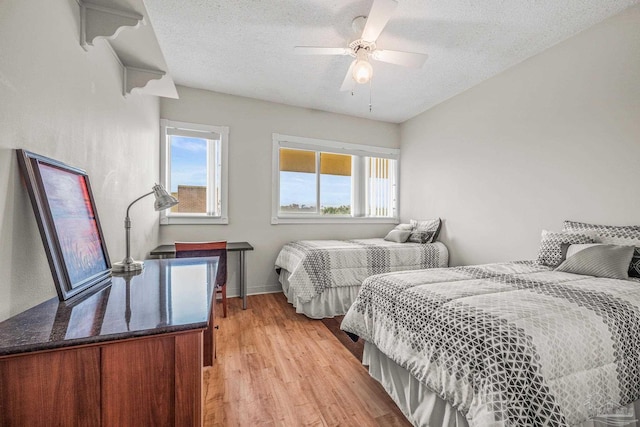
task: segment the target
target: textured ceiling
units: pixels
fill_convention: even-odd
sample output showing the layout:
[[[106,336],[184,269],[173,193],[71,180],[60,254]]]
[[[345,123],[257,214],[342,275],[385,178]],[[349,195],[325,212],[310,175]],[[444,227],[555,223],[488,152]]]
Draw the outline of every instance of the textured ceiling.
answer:
[[[373,0],[145,0],[150,18],[173,79],[180,85],[389,122],[402,122],[599,22],[622,11],[639,0],[399,0],[399,4],[377,42],[378,48],[427,53],[430,57],[420,70],[373,61],[374,73],[371,85],[357,85],[354,95],[339,90],[352,58],[348,56],[310,56],[294,54],[294,45],[344,47],[355,37],[351,26],[352,18],[369,13]],[[369,112],[370,95],[373,108]]]

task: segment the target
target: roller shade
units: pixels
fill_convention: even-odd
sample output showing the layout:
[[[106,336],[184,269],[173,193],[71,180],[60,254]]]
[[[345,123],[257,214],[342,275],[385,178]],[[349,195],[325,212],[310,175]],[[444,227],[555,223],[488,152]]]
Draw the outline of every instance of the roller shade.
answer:
[[[280,161],[280,171],[312,173],[316,173],[316,152],[312,151],[281,148],[279,153]],[[320,155],[320,173],[329,175],[352,176],[352,159],[350,155],[347,155],[321,152]]]
[[[311,151],[300,150],[281,148],[280,151],[280,159],[279,163],[280,167],[280,171],[314,173],[316,172],[316,167],[315,152]]]
[[[321,174],[348,176],[352,176],[351,166],[352,168],[352,160],[350,155],[346,155],[329,153],[320,153],[320,170]]]

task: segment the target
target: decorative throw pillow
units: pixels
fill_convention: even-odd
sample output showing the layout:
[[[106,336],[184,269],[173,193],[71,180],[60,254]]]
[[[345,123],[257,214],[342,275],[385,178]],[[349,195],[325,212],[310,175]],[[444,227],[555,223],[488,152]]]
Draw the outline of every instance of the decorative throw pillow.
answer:
[[[397,225],[396,224],[395,230],[411,231],[413,230],[413,226],[411,224],[407,223],[401,223]]]
[[[598,239],[601,243],[621,245],[640,246],[640,226],[615,226],[591,224],[565,220],[563,224],[563,231],[572,232],[579,232],[587,234],[590,232],[595,232],[598,237]]]
[[[411,231],[405,230],[393,229],[385,236],[384,240],[400,243],[405,243],[411,234]]]
[[[440,233],[441,223],[440,217],[436,219],[428,220],[409,220],[412,227],[412,231],[409,240],[410,242],[423,243],[430,243],[435,241]]]
[[[634,248],[630,246],[625,246],[602,244],[598,244],[586,247],[575,248],[579,250],[571,255],[572,251],[572,247],[569,248],[567,259],[556,268],[556,271],[600,277],[628,280],[628,269],[634,252]]]
[[[563,243],[578,244],[595,243],[593,239],[589,236],[581,233],[565,232],[551,232],[543,229],[542,233],[540,246],[538,256],[538,263],[548,266],[555,267],[559,265],[562,261],[562,250],[561,246]]]
[[[431,243],[432,241],[433,233],[424,231],[412,231],[408,239],[409,242],[418,243]]]
[[[631,277],[640,278],[640,247],[635,247],[633,258],[632,258],[628,273],[630,278]]]

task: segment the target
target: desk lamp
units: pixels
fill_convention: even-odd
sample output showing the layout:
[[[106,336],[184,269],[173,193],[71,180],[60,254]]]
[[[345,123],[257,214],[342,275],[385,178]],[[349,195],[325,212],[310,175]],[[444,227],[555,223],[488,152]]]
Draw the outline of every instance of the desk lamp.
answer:
[[[159,184],[154,184],[152,191],[141,196],[136,199],[128,206],[124,223],[126,235],[126,255],[123,261],[114,263],[112,267],[112,271],[118,273],[124,273],[142,270],[144,265],[142,261],[134,261],[130,255],[130,237],[131,221],[129,215],[129,211],[133,204],[145,197],[154,194],[155,196],[155,200],[154,207],[156,211],[162,211],[178,204],[178,200],[172,196]]]

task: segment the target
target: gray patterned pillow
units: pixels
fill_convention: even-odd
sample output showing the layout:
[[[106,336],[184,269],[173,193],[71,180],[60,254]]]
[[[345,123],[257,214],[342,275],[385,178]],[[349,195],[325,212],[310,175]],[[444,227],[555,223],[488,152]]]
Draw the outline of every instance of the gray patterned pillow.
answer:
[[[580,250],[573,255],[569,257],[556,268],[557,271],[600,277],[619,279],[625,280],[629,278],[628,271],[629,265],[634,252],[634,248],[630,246],[625,246],[602,244],[598,244]]]
[[[579,232],[583,233],[587,232],[595,232],[598,237],[598,239],[601,243],[610,244],[636,246],[640,246],[640,226],[615,226],[591,224],[566,220],[563,224],[563,231],[572,232]]]
[[[543,229],[542,233],[540,246],[538,256],[538,263],[548,266],[555,267],[559,265],[562,261],[562,249],[561,247],[563,243],[576,244],[596,243],[591,236],[585,234],[570,232],[551,232]]]
[[[410,242],[421,243],[431,243],[435,241],[440,233],[441,223],[440,217],[436,219],[428,220],[409,220],[412,227],[412,231],[409,240]]]
[[[630,278],[631,277],[640,278],[640,247],[635,247],[633,258],[632,258],[628,273]]]
[[[412,231],[408,239],[409,242],[418,243],[431,243],[432,241],[433,234],[432,232],[420,231]]]

